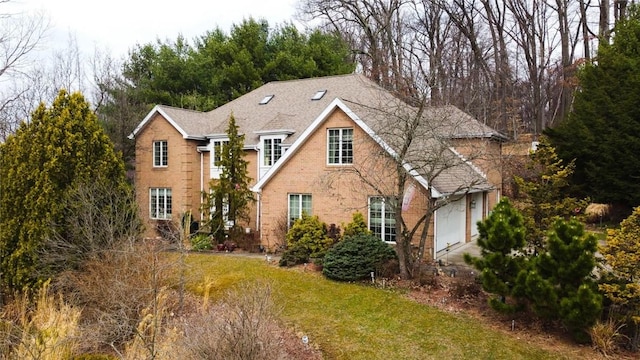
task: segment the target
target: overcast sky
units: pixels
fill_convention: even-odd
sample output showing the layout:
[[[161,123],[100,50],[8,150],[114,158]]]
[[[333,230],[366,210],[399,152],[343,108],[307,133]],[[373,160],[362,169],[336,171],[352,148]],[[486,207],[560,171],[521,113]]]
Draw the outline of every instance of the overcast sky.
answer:
[[[181,34],[190,41],[194,38],[218,27],[227,33],[233,24],[237,24],[250,17],[268,20],[271,26],[293,20],[297,0],[182,0],[175,1],[137,0],[82,1],[76,0],[11,0],[12,12],[28,12],[41,11],[50,19],[52,27],[47,40],[47,45],[53,48],[66,48],[70,34],[76,37],[82,52],[90,54],[96,48],[109,51],[116,58],[126,55],[127,50],[138,44],[154,42],[156,38],[174,40]]]

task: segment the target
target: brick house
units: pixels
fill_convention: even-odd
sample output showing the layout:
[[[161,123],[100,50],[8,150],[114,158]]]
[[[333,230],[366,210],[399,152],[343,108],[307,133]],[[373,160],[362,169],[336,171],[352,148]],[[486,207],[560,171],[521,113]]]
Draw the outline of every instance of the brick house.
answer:
[[[349,222],[356,210],[363,214],[371,230],[384,241],[395,242],[394,211],[401,211],[408,226],[416,225],[430,204],[438,206],[426,233],[428,237],[425,253],[433,257],[448,246],[472,240],[477,234],[476,222],[484,217],[500,198],[502,178],[498,162],[504,137],[453,106],[421,107],[409,106],[361,75],[343,75],[319,78],[272,82],[209,112],[198,112],[158,105],[142,120],[130,137],[136,141],[135,183],[137,200],[147,225],[147,236],[156,236],[156,222],[176,218],[189,211],[199,220],[201,193],[207,190],[209,180],[219,176],[221,170],[215,166],[216,151],[225,140],[229,116],[233,114],[240,131],[245,135],[245,155],[250,164],[249,171],[257,201],[251,210],[251,219],[245,226],[248,232],[258,233],[262,245],[272,248],[283,241],[283,230],[304,211],[317,216],[326,223],[339,225]],[[408,174],[403,199],[395,197],[398,181],[396,166],[398,157],[405,160],[400,164]],[[422,232],[421,227],[416,233],[414,243]],[[402,147],[410,136],[410,146]]]

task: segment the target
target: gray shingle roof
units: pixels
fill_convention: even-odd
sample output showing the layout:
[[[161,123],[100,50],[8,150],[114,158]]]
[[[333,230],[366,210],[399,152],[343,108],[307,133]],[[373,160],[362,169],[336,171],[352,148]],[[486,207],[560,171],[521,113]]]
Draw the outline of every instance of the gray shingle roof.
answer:
[[[271,130],[286,130],[292,133],[282,143],[292,145],[310,124],[337,98],[347,106],[392,148],[396,149],[406,136],[407,130],[400,125],[407,121],[400,121],[416,114],[419,109],[409,106],[361,75],[344,75],[318,78],[271,82],[209,112],[204,113],[163,106],[159,107],[190,137],[205,137],[217,134],[224,134],[229,116],[233,114],[241,133],[245,133],[245,146],[259,145],[259,133]],[[477,137],[502,137],[499,133],[453,106],[426,107],[418,126],[411,131],[416,139],[432,139],[431,141],[414,141],[406,158],[416,171],[431,181],[440,193],[450,193],[460,189],[462,183],[474,183],[478,190],[491,187],[480,173],[448,148],[445,141],[433,140],[438,139]],[[441,155],[439,160],[448,162],[435,165],[436,161],[427,164],[429,155],[434,153]],[[326,90],[324,96],[318,100],[311,99],[319,90]],[[264,105],[259,104],[268,95],[273,95],[272,99]]]
[[[252,133],[262,130],[283,128],[295,130],[299,135],[335,98],[339,98],[350,106],[374,109],[382,107],[393,108],[407,105],[361,75],[343,75],[317,78],[286,81],[270,82],[255,90],[209,112],[203,113],[162,106],[176,123],[191,136],[203,136],[224,133],[229,116],[233,114],[239,127],[246,135],[245,143],[250,144],[257,144],[260,138]],[[448,117],[453,120],[442,130],[449,132],[452,137],[500,136],[497,132],[460,110],[452,106],[429,108],[425,113],[425,117]],[[318,90],[326,90],[325,95],[319,100],[310,100]],[[266,95],[275,95],[265,106],[258,104]],[[296,139],[295,135],[286,141],[291,143]]]

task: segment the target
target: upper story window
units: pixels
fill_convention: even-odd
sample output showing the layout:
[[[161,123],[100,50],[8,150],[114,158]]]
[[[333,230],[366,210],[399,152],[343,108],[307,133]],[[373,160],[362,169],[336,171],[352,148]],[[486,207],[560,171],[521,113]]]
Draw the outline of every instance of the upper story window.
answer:
[[[219,179],[221,175],[223,168],[221,165],[223,150],[228,149],[229,139],[216,139],[211,141],[210,146],[211,151],[210,156],[211,156],[210,171],[210,177],[214,179]]]
[[[374,196],[369,198],[369,230],[376,236],[387,242],[396,242],[395,219],[395,207],[392,198],[388,197]]]
[[[328,129],[327,164],[353,164],[353,128],[338,128],[336,129]]]
[[[164,167],[168,166],[168,143],[165,139],[160,141],[153,141],[153,167]]]
[[[230,141],[226,139],[223,139],[219,140],[214,140],[212,141],[213,145],[213,163],[214,167],[219,167],[222,165],[220,165],[222,158],[223,151],[225,147],[228,147],[229,142]]]
[[[161,219],[159,220],[171,219],[172,209],[172,199],[171,188],[150,188],[150,202],[149,206],[151,219]]]
[[[263,147],[264,151],[263,162],[264,166],[272,166],[282,155],[282,150],[281,146],[282,139],[278,138],[267,138],[263,139],[264,145]]]

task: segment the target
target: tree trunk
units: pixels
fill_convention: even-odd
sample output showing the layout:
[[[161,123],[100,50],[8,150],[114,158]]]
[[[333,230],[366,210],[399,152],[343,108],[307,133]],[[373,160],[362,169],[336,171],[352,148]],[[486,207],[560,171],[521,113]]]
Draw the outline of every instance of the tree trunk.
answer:
[[[600,0],[600,4],[599,29],[599,33],[598,33],[600,40],[605,43],[609,43],[610,37],[609,18],[609,14],[610,4],[609,0]]]

